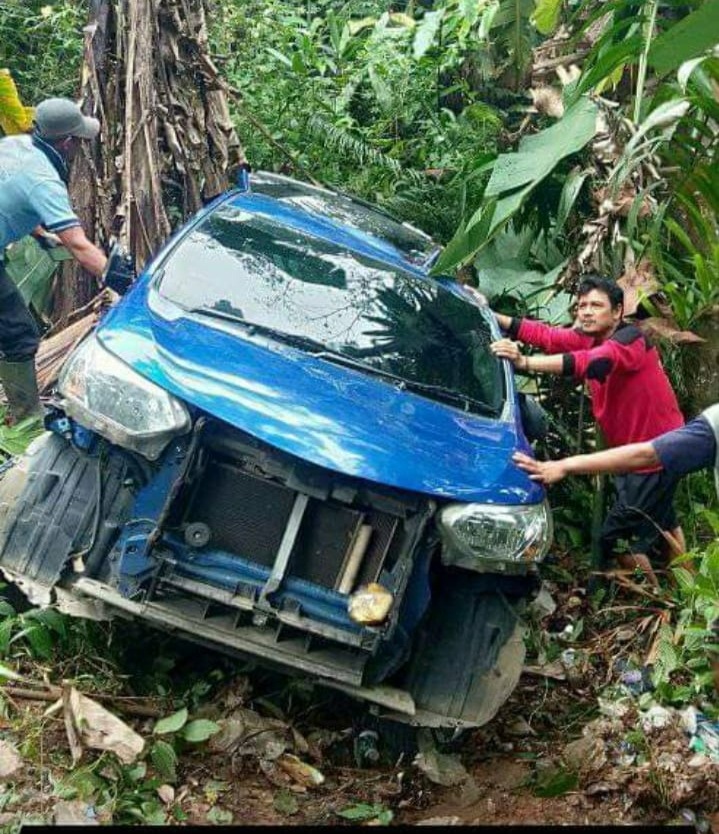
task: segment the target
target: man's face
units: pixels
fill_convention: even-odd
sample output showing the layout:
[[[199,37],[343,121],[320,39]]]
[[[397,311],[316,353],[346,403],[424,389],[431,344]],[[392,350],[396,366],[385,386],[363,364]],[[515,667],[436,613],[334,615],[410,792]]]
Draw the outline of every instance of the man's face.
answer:
[[[68,163],[72,161],[76,156],[80,146],[80,140],[75,137],[67,137],[60,142],[56,147]]]
[[[612,332],[621,319],[622,309],[621,305],[613,309],[606,293],[596,289],[593,289],[578,299],[576,320],[582,332],[589,336],[601,337]]]

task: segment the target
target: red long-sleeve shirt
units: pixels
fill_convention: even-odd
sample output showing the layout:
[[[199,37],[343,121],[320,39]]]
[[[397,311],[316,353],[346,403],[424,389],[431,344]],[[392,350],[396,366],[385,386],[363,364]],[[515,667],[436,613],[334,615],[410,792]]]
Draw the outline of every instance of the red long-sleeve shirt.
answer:
[[[545,354],[563,354],[563,373],[586,381],[591,397],[593,414],[610,446],[647,441],[683,425],[684,420],[674,392],[662,366],[657,349],[651,345],[638,327],[627,323],[620,325],[608,339],[600,341],[575,329],[556,327],[528,319],[512,321],[510,334],[524,343],[540,348]]]

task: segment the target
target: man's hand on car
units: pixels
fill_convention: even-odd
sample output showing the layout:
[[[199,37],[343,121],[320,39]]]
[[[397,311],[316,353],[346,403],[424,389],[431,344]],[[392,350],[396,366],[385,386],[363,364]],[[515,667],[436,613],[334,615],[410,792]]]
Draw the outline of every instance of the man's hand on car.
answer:
[[[519,468],[528,473],[531,480],[538,481],[546,485],[556,483],[560,481],[569,474],[562,460],[553,461],[539,461],[521,452],[515,452],[511,458]]]
[[[503,338],[490,344],[490,349],[493,354],[499,358],[509,359],[517,370],[522,370],[526,369],[526,358],[521,352],[518,343],[507,338]]]
[[[485,295],[476,288],[465,283],[464,287],[467,292],[472,296],[476,304],[481,307],[488,307],[488,301]]]

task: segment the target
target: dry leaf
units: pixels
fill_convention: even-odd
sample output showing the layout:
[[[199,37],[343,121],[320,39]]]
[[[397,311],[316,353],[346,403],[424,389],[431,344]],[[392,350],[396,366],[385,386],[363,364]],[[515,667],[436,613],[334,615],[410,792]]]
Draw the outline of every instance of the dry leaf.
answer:
[[[639,264],[628,266],[624,274],[616,283],[624,290],[624,316],[631,316],[637,311],[640,298],[651,296],[659,290],[659,286],[650,263],[642,260]]]
[[[324,783],[325,777],[319,770],[304,762],[292,754],[285,753],[276,760],[276,764],[296,782],[305,787],[315,787]]]
[[[63,691],[63,702],[65,718],[65,723],[74,763],[81,757],[83,745],[90,748],[114,752],[124,764],[131,764],[144,749],[144,739],[125,723],[95,701],[79,692],[73,687],[65,687]]]
[[[561,94],[558,90],[548,86],[541,86],[530,90],[534,106],[538,112],[554,118],[561,118],[564,114],[564,107]]]
[[[638,324],[644,333],[649,336],[667,340],[675,344],[701,343],[706,340],[691,331],[680,330],[674,322],[667,318],[651,317],[640,321],[639,320]]]

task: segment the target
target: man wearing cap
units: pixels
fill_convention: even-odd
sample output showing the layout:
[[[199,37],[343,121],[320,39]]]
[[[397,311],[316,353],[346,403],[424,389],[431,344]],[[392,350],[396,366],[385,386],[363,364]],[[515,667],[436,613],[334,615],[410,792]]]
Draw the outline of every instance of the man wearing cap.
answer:
[[[38,328],[15,285],[4,269],[4,249],[29,234],[59,239],[81,266],[99,279],[103,274],[107,261],[105,254],[87,238],[71,205],[67,188],[69,164],[76,152],[80,141],[94,138],[99,132],[99,120],[83,115],[77,103],[63,98],[51,98],[41,102],[35,109],[35,119],[32,134],[0,138],[0,377],[8,402],[12,422],[41,414],[35,371],[35,356],[39,342]]]

